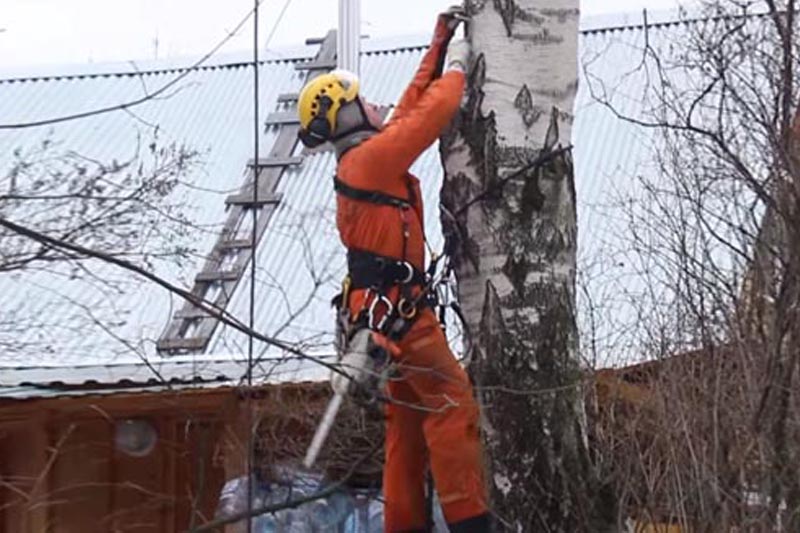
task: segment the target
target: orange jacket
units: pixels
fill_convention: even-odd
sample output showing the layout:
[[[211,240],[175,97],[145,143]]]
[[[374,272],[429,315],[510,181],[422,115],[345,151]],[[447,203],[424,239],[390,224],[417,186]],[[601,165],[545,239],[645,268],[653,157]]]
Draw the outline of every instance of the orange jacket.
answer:
[[[412,82],[405,91],[390,120],[380,132],[344,154],[338,164],[337,177],[347,185],[359,189],[378,191],[405,199],[409,199],[409,186],[413,191],[413,210],[403,211],[396,207],[372,204],[337,195],[337,224],[342,242],[349,249],[359,249],[398,259],[403,258],[403,215],[409,228],[404,258],[420,270],[424,270],[424,224],[419,180],[409,172],[409,166],[436,140],[458,110],[465,84],[464,74],[459,71],[449,71],[437,79],[437,67],[451,34],[443,23],[438,23],[432,42]],[[362,290],[361,298],[355,293],[351,298],[351,311],[361,310],[364,299]]]

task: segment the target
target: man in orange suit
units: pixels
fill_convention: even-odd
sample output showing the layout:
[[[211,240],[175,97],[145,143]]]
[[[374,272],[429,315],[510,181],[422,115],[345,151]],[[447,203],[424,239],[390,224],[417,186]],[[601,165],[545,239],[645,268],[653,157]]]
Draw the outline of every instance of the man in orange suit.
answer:
[[[349,288],[343,303],[353,329],[339,366],[343,371],[332,378],[333,389],[344,394],[374,375],[377,363],[370,348],[376,339],[389,337],[396,347],[391,359],[398,372],[387,384],[385,463],[383,487],[385,499],[385,532],[426,531],[425,471],[429,463],[440,502],[451,533],[490,531],[479,432],[479,415],[470,381],[452,353],[433,310],[425,304],[424,243],[423,207],[418,178],[409,173],[409,167],[439,136],[459,109],[465,85],[465,68],[469,51],[465,41],[450,41],[464,12],[453,9],[439,16],[430,47],[389,121],[384,125],[375,108],[360,97],[358,79],[347,71],[334,71],[311,80],[301,92],[298,103],[301,126],[300,138],[308,147],[331,141],[337,153],[337,224],[341,239],[348,251]],[[392,324],[403,324],[402,329],[392,329]]]

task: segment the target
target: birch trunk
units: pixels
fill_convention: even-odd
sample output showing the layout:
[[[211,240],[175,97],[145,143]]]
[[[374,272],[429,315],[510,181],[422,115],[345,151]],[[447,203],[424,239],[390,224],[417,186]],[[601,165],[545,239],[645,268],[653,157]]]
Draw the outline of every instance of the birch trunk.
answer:
[[[455,240],[451,241],[461,303],[469,329],[468,344],[469,368],[482,402],[493,510],[502,531],[608,532],[615,518],[615,503],[608,490],[601,490],[589,457],[582,397],[575,308],[576,228],[575,192],[571,154],[558,148],[569,147],[577,82],[577,43],[579,12],[577,0],[473,0],[467,2],[473,20],[467,33],[473,48],[466,103],[452,130],[443,136],[441,146],[446,172],[442,193],[444,228]],[[547,163],[507,182],[503,178],[544,154],[555,153]],[[483,200],[464,207],[480,195]]]

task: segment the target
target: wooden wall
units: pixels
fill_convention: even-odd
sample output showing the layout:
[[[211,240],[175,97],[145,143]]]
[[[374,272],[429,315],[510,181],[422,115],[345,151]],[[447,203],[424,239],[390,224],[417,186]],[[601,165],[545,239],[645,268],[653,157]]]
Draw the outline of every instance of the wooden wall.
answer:
[[[179,532],[212,519],[225,474],[219,444],[227,407],[232,401],[231,391],[218,390],[201,392],[123,395],[88,398],[27,401],[0,405],[0,533],[66,533],[117,532],[134,533]],[[132,457],[114,448],[115,421],[126,418],[144,418],[157,427],[158,439],[156,447],[146,457]]]

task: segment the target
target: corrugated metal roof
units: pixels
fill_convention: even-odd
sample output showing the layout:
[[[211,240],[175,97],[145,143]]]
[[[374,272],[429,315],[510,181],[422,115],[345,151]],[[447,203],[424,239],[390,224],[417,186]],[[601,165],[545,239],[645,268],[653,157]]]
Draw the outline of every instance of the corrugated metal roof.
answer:
[[[100,160],[129,157],[139,137],[148,138],[154,133],[149,124],[157,124],[160,143],[178,142],[202,152],[202,165],[189,177],[189,186],[183,189],[189,212],[199,228],[194,243],[201,255],[211,250],[217,230],[224,219],[224,197],[241,185],[246,162],[252,157],[252,67],[236,63],[208,67],[191,72],[167,98],[151,101],[132,110],[135,115],[120,111],[45,127],[0,132],[0,143],[10,148],[32,146],[49,137],[63,148]],[[0,331],[0,344],[5,345],[0,361],[17,365],[14,373],[35,365],[103,364],[130,355],[132,346],[144,357],[153,357],[154,343],[181,302],[151,284],[102,263],[88,261],[95,278],[70,279],[70,272],[43,271],[0,276],[4,315],[24,327]],[[317,348],[327,346],[333,318],[328,303],[343,272],[343,250],[333,227],[332,153],[308,155],[302,165],[286,172],[278,188],[284,197],[257,252],[256,325],[260,331]],[[645,34],[640,27],[624,26],[605,31],[593,26],[580,37],[581,76],[573,138],[578,196],[580,261],[601,266],[599,274],[620,279],[614,257],[604,252],[619,245],[620,223],[612,206],[613,192],[633,186],[635,175],[649,170],[651,134],[620,120],[591,98],[586,71],[609,86],[616,84],[623,111],[635,115],[642,104],[636,98],[644,81],[635,75],[625,75],[635,67]],[[142,96],[145,85],[150,92],[173,79],[176,71],[158,69],[143,73],[132,72],[0,81],[0,122],[30,121],[116,104]],[[395,102],[416,68],[425,48],[404,46],[398,41],[392,49],[365,52],[362,61],[363,89],[367,99],[386,106]],[[277,95],[300,90],[303,78],[291,61],[267,61],[260,67],[262,122],[267,113],[278,108]],[[435,145],[412,168],[423,183],[428,231],[434,248],[441,242],[437,201],[441,178],[438,149]],[[185,259],[180,265],[158,264],[157,273],[181,286],[188,286],[200,267],[202,257]],[[209,346],[209,353],[244,353],[246,338],[220,327]],[[249,276],[245,276],[228,308],[245,322],[249,305]],[[594,279],[588,284],[593,298],[612,297],[607,284]],[[649,29],[650,42],[675,38],[666,25]],[[96,280],[106,277],[119,281],[123,290],[114,294]],[[272,127],[261,136],[262,153],[270,148],[277,131]],[[11,167],[11,150],[0,152],[0,176]],[[8,366],[0,369],[0,383],[15,384]]]
[[[47,397],[177,390],[196,388],[236,387],[246,381],[247,359],[240,355],[216,356],[192,355],[166,358],[154,357],[144,360],[127,357],[104,364],[79,364],[68,366],[58,364],[14,366],[0,365],[0,399],[25,399]],[[254,365],[253,378],[256,385],[322,381],[328,377],[325,367],[294,356],[287,356],[280,359],[263,360]],[[326,362],[333,362],[336,356],[331,353],[315,353],[313,357]]]
[[[187,213],[202,230],[196,232],[195,248],[202,253],[209,251],[224,215],[224,197],[239,186],[252,146],[252,94],[251,69],[237,65],[194,71],[177,86],[177,91],[167,98],[151,101],[133,110],[135,117],[123,111],[94,116],[80,121],[0,133],[0,143],[10,148],[33,146],[51,138],[60,152],[73,151],[98,161],[123,160],[131,156],[140,142],[147,143],[155,134],[147,124],[158,124],[158,138],[162,146],[175,141],[201,153],[202,165],[190,177],[190,185],[182,190]],[[13,331],[8,339],[0,327],[3,345],[11,347],[2,354],[4,360],[15,359],[37,364],[56,358],[63,361],[107,360],[131,351],[113,337],[140,340],[158,337],[175,304],[165,292],[126,273],[93,260],[86,264],[96,276],[75,280],[67,268],[2,276],[4,311],[25,317],[32,323],[22,332]],[[175,73],[161,72],[143,75],[122,75],[0,83],[0,120],[4,123],[36,120],[115,104],[141,97],[143,84],[152,90],[171,80]],[[280,93],[296,90],[301,78],[290,62],[273,62],[263,66],[262,102],[274,102]],[[179,266],[159,262],[158,273],[184,287],[200,267],[200,259],[189,259]],[[0,154],[0,174],[5,174],[13,163],[10,149]],[[96,280],[109,278],[123,285],[122,294],[111,291]],[[93,324],[95,319],[114,326],[107,332]],[[262,143],[269,147],[275,134],[265,133]],[[137,342],[137,347],[149,354],[152,348]]]

